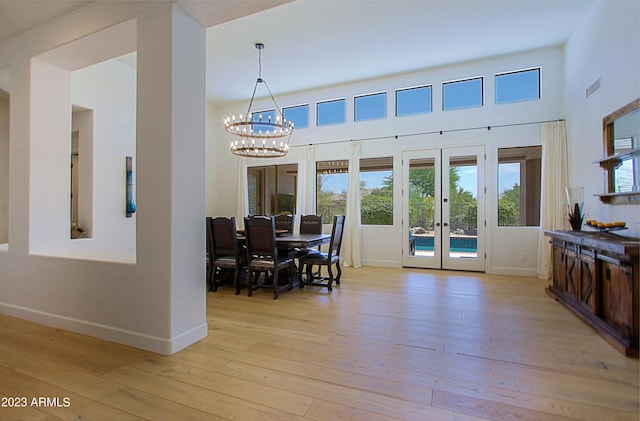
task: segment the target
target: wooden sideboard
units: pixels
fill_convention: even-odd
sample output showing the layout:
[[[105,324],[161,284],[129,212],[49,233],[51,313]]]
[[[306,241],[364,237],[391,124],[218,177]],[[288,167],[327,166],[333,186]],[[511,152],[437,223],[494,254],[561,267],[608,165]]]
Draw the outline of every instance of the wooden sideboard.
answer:
[[[640,243],[638,239],[628,238],[609,233],[578,231],[545,231],[545,235],[550,236],[553,249],[553,282],[545,289],[546,293],[565,305],[592,327],[609,343],[626,356],[638,357],[639,343],[639,257]]]

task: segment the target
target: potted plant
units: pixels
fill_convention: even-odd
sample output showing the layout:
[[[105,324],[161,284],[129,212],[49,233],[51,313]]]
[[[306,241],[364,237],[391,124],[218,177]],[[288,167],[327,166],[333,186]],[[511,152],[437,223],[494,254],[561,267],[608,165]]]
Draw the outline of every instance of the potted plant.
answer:
[[[584,220],[584,215],[582,211],[583,203],[583,187],[566,187],[566,192],[568,204],[568,220],[570,224],[573,231],[580,231]]]

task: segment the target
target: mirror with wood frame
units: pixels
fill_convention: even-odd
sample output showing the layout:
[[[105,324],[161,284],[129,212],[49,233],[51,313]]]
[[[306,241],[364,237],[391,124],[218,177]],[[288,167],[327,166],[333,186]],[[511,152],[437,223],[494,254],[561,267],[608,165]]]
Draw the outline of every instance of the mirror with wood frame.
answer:
[[[603,202],[611,204],[628,203],[640,203],[640,99],[637,99],[624,106],[603,118],[604,157],[596,162],[605,170],[605,193],[598,195]]]

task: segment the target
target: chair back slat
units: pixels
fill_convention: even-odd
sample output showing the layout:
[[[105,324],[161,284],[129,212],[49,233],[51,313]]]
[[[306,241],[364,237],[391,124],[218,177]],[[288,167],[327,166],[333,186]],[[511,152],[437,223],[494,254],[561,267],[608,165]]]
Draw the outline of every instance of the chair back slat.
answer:
[[[344,215],[334,215],[334,220],[332,228],[332,233],[330,245],[329,250],[329,256],[335,255],[339,255],[343,236],[345,217]]]
[[[299,230],[301,234],[322,234],[322,215],[302,215],[300,225],[300,230]]]
[[[274,217],[275,221],[275,229],[282,230],[286,230],[291,233],[293,232],[294,224],[294,219],[293,215],[287,214],[282,214]]]
[[[217,217],[215,218],[211,218],[212,250],[214,256],[235,255],[238,253],[238,241],[235,221],[235,217],[228,218],[224,217]]]
[[[256,256],[277,258],[277,251],[275,235],[275,225],[274,218],[262,216],[253,216],[255,217],[245,218],[245,230],[248,253],[251,261],[251,256]]]

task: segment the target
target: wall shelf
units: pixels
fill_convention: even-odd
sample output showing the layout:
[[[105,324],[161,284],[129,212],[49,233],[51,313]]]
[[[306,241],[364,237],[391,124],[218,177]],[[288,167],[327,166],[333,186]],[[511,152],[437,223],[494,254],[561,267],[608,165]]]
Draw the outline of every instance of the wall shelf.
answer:
[[[602,202],[608,204],[640,204],[640,192],[616,192],[618,193],[613,193],[597,194],[593,196],[599,197]]]
[[[640,204],[640,195],[638,181],[633,174],[633,186],[628,186],[628,191],[621,192],[617,182],[618,176],[624,161],[632,161],[636,166],[640,155],[640,148],[638,144],[637,120],[640,107],[640,98],[637,98],[619,109],[604,117],[602,121],[604,149],[604,158],[594,161],[605,171],[605,190],[603,194],[596,194],[604,204]],[[625,140],[630,148],[617,153],[617,148],[623,145],[617,145],[617,140]]]
[[[601,168],[607,169],[616,168],[620,165],[623,160],[630,158],[634,156],[640,156],[640,148],[635,148],[624,152],[613,155],[597,160],[593,162],[599,164]]]

